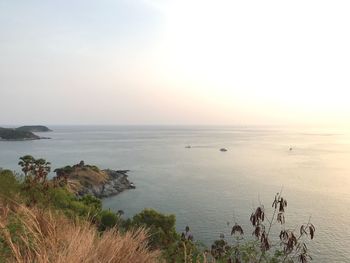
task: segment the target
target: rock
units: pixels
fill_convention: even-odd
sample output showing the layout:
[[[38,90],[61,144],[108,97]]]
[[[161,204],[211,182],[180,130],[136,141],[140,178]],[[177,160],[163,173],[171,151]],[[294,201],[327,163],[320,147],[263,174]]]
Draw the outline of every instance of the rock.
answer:
[[[125,174],[129,172],[131,170],[117,170],[116,172],[118,173]]]
[[[90,194],[98,198],[102,198],[116,195],[128,189],[135,189],[135,185],[129,181],[127,173],[130,170],[113,170],[109,169],[101,170],[97,167],[98,166],[85,164],[84,160],[79,162],[79,163],[72,166],[66,166],[61,168],[55,169],[57,177],[66,178],[67,186],[70,191],[78,196],[82,196]]]
[[[122,172],[108,169],[102,171],[108,175],[106,181],[98,185],[84,185],[78,193],[79,196],[83,196],[89,194],[94,196],[98,198],[104,198],[117,195],[122,192],[128,189],[136,189],[135,185],[131,182],[130,182],[128,178],[127,171]]]

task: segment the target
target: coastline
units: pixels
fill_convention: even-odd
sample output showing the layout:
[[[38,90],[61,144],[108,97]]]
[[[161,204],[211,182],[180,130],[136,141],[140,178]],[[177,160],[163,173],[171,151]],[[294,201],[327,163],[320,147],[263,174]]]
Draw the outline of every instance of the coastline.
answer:
[[[6,141],[4,142],[9,142],[24,141],[29,141],[44,140],[53,139],[49,137],[41,137],[39,138],[30,138],[14,139],[4,139],[0,138],[0,141],[2,142]]]

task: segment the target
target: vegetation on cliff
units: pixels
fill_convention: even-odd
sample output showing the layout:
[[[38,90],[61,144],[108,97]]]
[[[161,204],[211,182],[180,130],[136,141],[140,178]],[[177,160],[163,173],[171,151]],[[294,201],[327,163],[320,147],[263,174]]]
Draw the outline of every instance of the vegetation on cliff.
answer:
[[[41,208],[34,206],[27,206],[6,200],[0,198],[0,262],[39,262],[43,263],[50,262],[56,263],[77,262],[91,263],[100,262],[157,262],[160,257],[160,250],[150,250],[148,247],[148,235],[147,231],[141,228],[123,233],[114,228],[108,229],[103,232],[97,231],[96,227],[87,220],[77,219],[73,220],[68,218],[59,211],[51,210],[47,211]]]
[[[43,159],[36,159],[31,156],[22,156],[19,163],[22,168],[23,175],[18,175],[8,170],[0,170],[0,262],[238,262],[308,262],[311,258],[307,246],[308,241],[314,238],[315,228],[310,222],[304,224],[297,230],[287,228],[285,224],[285,210],[288,202],[282,197],[281,193],[277,194],[272,204],[273,212],[270,216],[266,215],[265,208],[261,205],[254,210],[250,218],[254,238],[245,238],[243,229],[237,222],[227,223],[231,230],[231,236],[227,237],[222,235],[209,249],[185,235],[180,236],[175,229],[175,216],[162,214],[152,209],[146,209],[128,219],[123,219],[122,211],[114,212],[107,210],[103,210],[101,200],[91,195],[78,196],[70,191],[65,176],[59,175],[50,180],[46,177],[51,169],[50,163]],[[278,225],[281,231],[270,231]],[[92,169],[99,171],[97,167]]]

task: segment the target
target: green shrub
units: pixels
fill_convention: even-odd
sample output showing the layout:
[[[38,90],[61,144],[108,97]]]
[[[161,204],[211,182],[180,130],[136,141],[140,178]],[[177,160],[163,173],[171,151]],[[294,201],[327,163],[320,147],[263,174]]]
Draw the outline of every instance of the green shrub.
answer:
[[[14,194],[15,195],[19,193],[20,185],[15,175],[12,171],[8,170],[0,170],[0,191],[1,197],[6,198],[14,198]]]
[[[91,195],[86,195],[80,199],[81,202],[87,206],[97,211],[103,210],[102,209],[102,204],[101,200]]]
[[[65,187],[58,187],[49,189],[48,193],[47,200],[49,200],[49,205],[55,209],[59,209],[63,211],[67,215],[71,217],[84,217],[90,220],[95,221],[102,209],[102,204],[100,200],[92,196],[84,196],[83,198],[79,199],[73,194],[68,191]]]
[[[116,226],[118,222],[118,216],[114,213],[110,211],[106,210],[103,210],[100,214],[100,230],[103,231],[105,230]]]
[[[205,249],[205,246],[199,243],[190,241],[191,240],[180,240],[168,246],[163,250],[163,258],[164,258],[166,262],[182,263],[185,262],[194,262],[199,263],[206,262],[203,253]]]
[[[153,248],[165,248],[179,239],[179,235],[176,232],[175,228],[175,224],[176,220],[174,215],[165,215],[158,212],[152,209],[145,209],[140,213],[135,215],[132,220],[131,223],[132,226],[141,227],[145,227],[149,229],[150,233],[150,246]]]

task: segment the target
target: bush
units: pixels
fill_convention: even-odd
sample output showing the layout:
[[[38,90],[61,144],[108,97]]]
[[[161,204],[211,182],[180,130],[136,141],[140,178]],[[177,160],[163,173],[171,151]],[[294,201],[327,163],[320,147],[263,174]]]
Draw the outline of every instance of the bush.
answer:
[[[114,213],[110,211],[106,210],[103,210],[100,214],[100,230],[103,231],[107,229],[108,229],[112,228],[116,226],[118,222],[118,216]]]
[[[75,195],[71,193],[64,187],[59,187],[55,188],[50,188],[47,194],[47,198],[50,207],[61,210],[70,217],[82,217],[91,221],[96,221],[100,213],[102,208],[102,204],[100,200],[92,196],[86,196],[80,199],[78,199]]]
[[[145,227],[149,229],[150,235],[150,246],[153,248],[164,248],[168,246],[178,240],[179,240],[179,236],[176,232],[175,228],[175,224],[176,220],[174,215],[164,215],[152,209],[145,209],[140,213],[135,215],[131,221],[131,225],[137,227]]]
[[[1,194],[3,198],[14,198],[15,195],[19,193],[20,185],[20,184],[17,179],[13,172],[9,170],[0,170],[0,194]]]
[[[79,200],[85,205],[95,210],[96,211],[101,211],[102,209],[102,204],[101,200],[91,195],[86,195]]]

